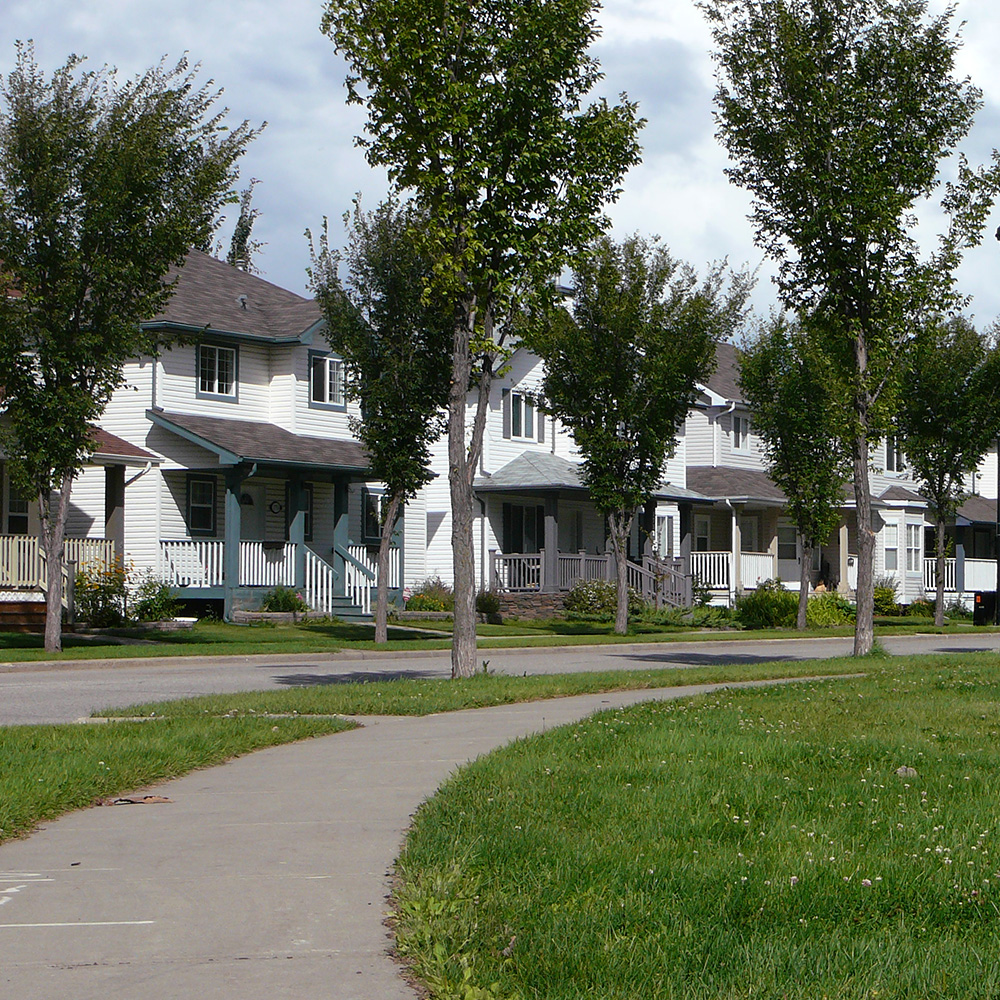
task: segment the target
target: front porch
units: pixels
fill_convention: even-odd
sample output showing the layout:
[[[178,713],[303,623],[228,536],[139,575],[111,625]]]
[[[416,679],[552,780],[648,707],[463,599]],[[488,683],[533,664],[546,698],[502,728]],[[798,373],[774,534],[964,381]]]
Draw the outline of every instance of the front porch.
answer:
[[[177,539],[160,541],[158,576],[177,590],[182,598],[225,599],[229,593],[234,603],[253,605],[268,590],[281,586],[295,589],[315,612],[341,617],[354,611],[365,617],[371,614],[372,593],[377,584],[377,552],[365,544],[333,545],[331,562],[324,559],[305,543],[240,539],[237,544],[237,558],[227,560],[226,540]],[[389,592],[402,590],[402,550],[395,546],[389,550]],[[227,573],[229,564],[233,564],[235,572],[231,578]]]

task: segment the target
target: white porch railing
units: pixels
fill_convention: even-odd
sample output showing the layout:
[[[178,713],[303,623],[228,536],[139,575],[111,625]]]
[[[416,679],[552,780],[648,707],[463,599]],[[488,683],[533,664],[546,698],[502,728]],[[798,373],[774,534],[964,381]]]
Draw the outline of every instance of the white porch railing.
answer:
[[[777,565],[776,556],[770,553],[746,552],[740,552],[741,586],[747,589],[755,589],[758,585],[766,580],[776,579],[777,573]]]
[[[332,614],[336,592],[336,575],[333,567],[306,547],[305,570],[304,599],[312,610],[325,614]]]
[[[994,559],[964,559],[964,579],[963,593],[971,593],[977,591],[992,591],[996,589],[997,579],[997,565]],[[958,593],[958,583],[957,560],[949,557],[945,562],[944,588],[946,593]],[[924,557],[924,588],[930,593],[936,590],[936,559],[932,557]]]
[[[377,585],[378,576],[377,569],[377,549],[370,549],[366,545],[351,545],[347,549],[348,553],[362,565],[366,567],[373,577],[373,588]],[[400,549],[394,546],[389,548],[388,586],[390,590],[401,588],[400,575]]]
[[[295,562],[296,544],[287,542],[269,542],[243,539],[240,543],[240,558],[239,581],[241,586],[256,586],[273,588],[278,586],[291,587],[295,586]]]
[[[715,590],[730,590],[731,570],[731,553],[727,551],[699,551],[691,553],[691,570],[692,576],[699,585]]]
[[[344,586],[345,596],[366,615],[371,613],[371,591],[375,583],[375,572],[368,567],[347,550],[337,548],[335,552],[343,558],[344,570]]]

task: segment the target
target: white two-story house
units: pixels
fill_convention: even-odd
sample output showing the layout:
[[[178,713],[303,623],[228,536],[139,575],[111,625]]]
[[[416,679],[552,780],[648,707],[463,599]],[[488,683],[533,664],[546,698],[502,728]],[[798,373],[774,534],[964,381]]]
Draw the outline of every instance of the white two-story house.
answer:
[[[316,303],[194,250],[178,273],[176,290],[163,313],[146,323],[168,346],[156,357],[139,358],[125,366],[125,385],[114,394],[101,420],[102,445],[73,485],[68,558],[84,543],[106,562],[112,552],[140,571],[148,570],[177,588],[183,599],[214,602],[228,616],[241,607],[253,607],[267,590],[281,584],[299,590],[312,608],[343,616],[367,613],[374,574],[373,544],[377,544],[376,486],[369,486],[366,454],[349,429],[342,360],[329,347]],[[13,492],[5,476],[4,507],[6,538],[32,535],[31,506]],[[400,589],[402,544],[394,548],[391,587]]]

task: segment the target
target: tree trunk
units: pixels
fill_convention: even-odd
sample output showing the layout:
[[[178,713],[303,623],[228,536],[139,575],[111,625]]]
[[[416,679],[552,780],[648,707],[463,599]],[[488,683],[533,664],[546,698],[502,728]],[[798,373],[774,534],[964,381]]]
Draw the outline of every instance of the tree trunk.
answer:
[[[872,526],[872,516],[869,477],[869,448],[866,430],[861,430],[855,436],[853,443],[853,466],[858,536],[858,580],[856,596],[857,609],[854,648],[854,656],[864,656],[872,651],[874,640],[873,624],[874,616],[874,559],[875,535]]]
[[[813,545],[803,537],[801,548],[800,585],[799,598],[797,614],[797,629],[804,630],[807,626],[807,608],[809,592],[809,572],[812,559]]]
[[[45,552],[47,577],[46,598],[46,616],[44,634],[44,649],[49,652],[61,652],[63,580],[65,526],[73,480],[73,474],[64,474],[62,481],[54,520],[52,516],[52,497],[39,497],[40,521],[43,547]]]
[[[452,678],[473,676],[476,665],[475,557],[473,532],[474,500],[472,484],[481,449],[491,384],[491,373],[487,364],[478,376],[478,403],[470,440],[466,443],[467,398],[472,376],[471,341],[476,319],[476,301],[472,299],[463,303],[461,315],[456,321],[453,340],[452,377],[448,402],[448,444],[454,580],[454,598],[452,654]],[[484,324],[486,337],[492,337],[491,317],[487,311]]]
[[[634,516],[625,511],[616,511],[609,516],[611,542],[616,566],[616,613],[614,630],[616,634],[625,635],[628,630],[628,613],[629,601],[627,567],[627,540]]]
[[[376,644],[387,642],[388,585],[390,545],[401,505],[399,494],[392,497],[384,517],[377,560],[377,580],[375,618],[375,633],[374,640]]]
[[[945,558],[945,520],[939,516],[937,520],[936,531],[936,598],[934,618],[936,626],[944,626],[944,608]]]

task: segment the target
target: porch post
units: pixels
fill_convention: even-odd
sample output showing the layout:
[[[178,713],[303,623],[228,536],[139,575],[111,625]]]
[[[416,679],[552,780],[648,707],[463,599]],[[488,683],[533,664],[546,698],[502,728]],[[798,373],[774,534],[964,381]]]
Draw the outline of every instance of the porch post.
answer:
[[[542,576],[543,583],[542,592],[551,593],[559,590],[558,567],[558,493],[553,493],[545,495],[544,531],[544,542]]]
[[[121,465],[107,465],[105,469],[105,538],[113,542],[115,558],[123,559],[125,552],[125,534],[124,513],[125,491],[125,467]]]
[[[846,515],[839,528],[839,575],[838,592],[846,596],[850,590],[848,577],[849,571],[848,561],[849,534]]]
[[[657,501],[650,497],[644,504],[640,512],[641,552],[640,561],[647,557],[652,557],[654,550],[654,545],[656,525],[656,517]]]
[[[333,563],[335,571],[335,586],[338,596],[346,596],[346,571],[345,560],[340,553],[347,550],[350,541],[348,516],[349,512],[349,504],[348,483],[339,480],[334,482],[334,519],[333,542]]]
[[[246,470],[239,465],[225,471],[224,544],[223,566],[224,586],[224,619],[231,622],[235,606],[235,597],[240,584],[240,559],[241,517],[240,494]]]
[[[961,599],[961,595],[965,593],[965,542],[966,526],[956,526],[955,533],[955,551],[956,555],[955,576],[956,599]]]
[[[742,546],[739,515],[742,510],[742,505],[733,505],[732,522],[732,581],[733,597],[742,591],[742,562],[741,558]]]
[[[678,504],[680,542],[678,555],[684,577],[684,602],[687,607],[693,605],[693,599],[694,579],[691,562],[692,534],[693,513],[691,504]]]
[[[302,480],[300,475],[294,473],[288,481],[288,541],[295,546],[294,565],[295,589],[301,589],[305,584],[305,526],[306,514],[305,501],[306,495],[302,487]]]

